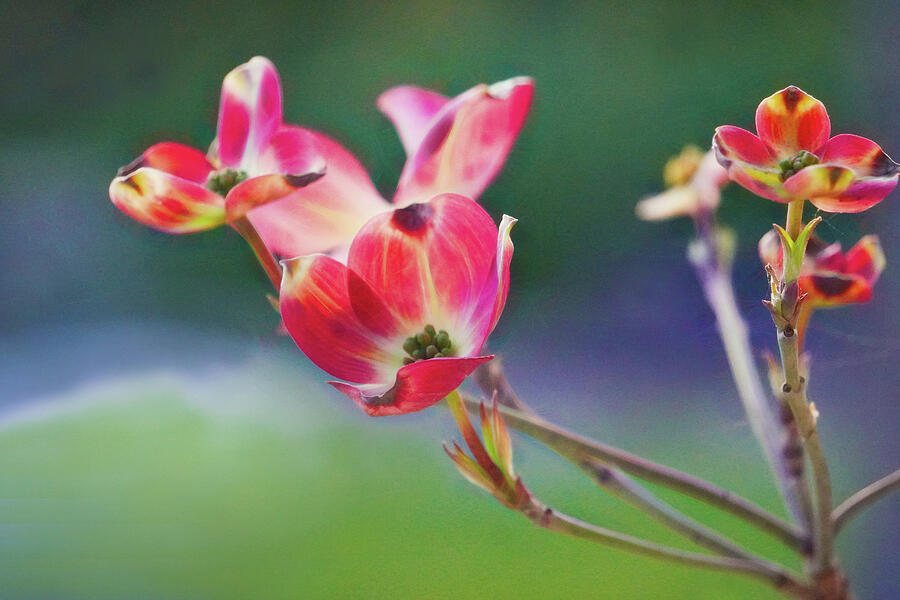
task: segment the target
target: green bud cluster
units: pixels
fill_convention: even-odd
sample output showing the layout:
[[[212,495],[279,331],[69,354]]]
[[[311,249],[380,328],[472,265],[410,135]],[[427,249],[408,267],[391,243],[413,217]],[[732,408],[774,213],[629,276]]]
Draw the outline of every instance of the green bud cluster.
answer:
[[[246,172],[226,168],[220,170],[211,172],[207,178],[206,187],[210,190],[224,197],[233,187],[247,179],[248,175]]]
[[[426,360],[432,358],[450,356],[452,347],[451,341],[448,333],[444,330],[437,331],[433,325],[430,324],[425,326],[424,331],[406,339],[403,345],[403,349],[409,356],[403,358],[404,365],[413,363],[419,360]]]
[[[777,164],[780,170],[780,178],[782,182],[794,175],[802,169],[808,166],[818,164],[819,160],[817,156],[805,150],[802,150],[794,156],[790,158],[782,160]]]

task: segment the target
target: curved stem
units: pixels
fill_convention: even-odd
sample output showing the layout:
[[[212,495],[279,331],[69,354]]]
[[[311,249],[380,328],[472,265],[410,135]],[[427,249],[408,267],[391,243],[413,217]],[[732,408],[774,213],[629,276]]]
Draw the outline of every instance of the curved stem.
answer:
[[[872,504],[900,487],[900,468],[892,473],[870,484],[852,495],[839,505],[832,513],[832,522],[835,534],[840,531],[843,526],[847,521]]]
[[[785,381],[783,389],[784,397],[790,408],[795,420],[809,460],[815,494],[815,506],[813,527],[814,551],[812,568],[814,574],[825,572],[831,567],[832,556],[832,534],[831,513],[832,495],[830,477],[825,456],[818,433],[814,416],[806,398],[805,381],[800,375],[799,352],[799,343],[797,335],[786,336],[783,330],[778,331],[778,341],[781,354]]]
[[[700,215],[695,220],[697,236],[690,246],[688,256],[695,270],[707,301],[716,319],[717,327],[737,390],[752,430],[767,458],[788,511],[806,531],[810,530],[812,509],[808,495],[804,493],[805,480],[795,477],[784,451],[784,440],[786,436],[773,411],[753,357],[748,328],[740,313],[731,280],[731,268],[730,257],[725,257],[719,242],[719,230],[709,215]]]
[[[801,597],[805,586],[789,572],[781,568],[744,559],[728,557],[718,557],[687,552],[664,546],[592,525],[551,509],[533,500],[533,505],[522,511],[536,526],[596,543],[605,546],[690,566],[746,575],[767,581],[782,591]]]
[[[275,288],[276,293],[280,291],[282,276],[282,272],[280,266],[271,252],[265,244],[257,231],[245,215],[230,222],[231,225],[245,240],[253,250],[260,264],[266,273]]]
[[[776,517],[763,509],[732,493],[700,479],[618,449],[583,437],[551,424],[538,417],[505,407],[499,407],[507,425],[534,438],[577,465],[586,457],[614,465],[631,475],[675,490],[728,512],[777,538],[793,549],[801,551],[804,546],[804,535],[794,526]],[[469,410],[478,410],[480,403],[471,397],[463,396],[464,402]]]
[[[652,518],[689,540],[718,554],[737,558],[754,559],[752,554],[710,529],[686,516],[659,499],[645,488],[617,468],[607,466],[595,460],[585,460],[578,464],[580,468],[591,476],[602,488],[625,502],[646,513]]]

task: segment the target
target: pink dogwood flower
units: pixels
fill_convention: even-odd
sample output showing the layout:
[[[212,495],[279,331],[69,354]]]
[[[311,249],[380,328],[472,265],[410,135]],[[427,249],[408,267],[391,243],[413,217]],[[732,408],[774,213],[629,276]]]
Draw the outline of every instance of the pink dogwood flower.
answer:
[[[845,253],[838,242],[827,244],[814,235],[810,238],[798,281],[801,294],[805,295],[805,303],[813,308],[831,307],[854,303],[868,302],[872,297],[874,287],[886,265],[886,260],[878,236],[868,234],[861,239]],[[783,247],[775,230],[770,230],[759,241],[758,248],[761,261],[775,268],[777,273],[783,270]]]
[[[209,229],[243,217],[249,210],[289,195],[323,177],[325,164],[312,135],[282,124],[282,94],[277,70],[267,58],[256,57],[231,71],[223,80],[216,138],[207,153],[175,142],[164,142],[153,145],[134,161],[119,170],[108,189],[112,202],[124,212],[141,223],[168,233],[187,233]]]
[[[454,391],[476,367],[494,357],[480,355],[481,348],[499,319],[509,291],[509,269],[513,248],[509,233],[516,220],[504,215],[499,231],[488,214],[474,201],[458,194],[441,194],[424,203],[415,203],[374,216],[357,234],[350,247],[346,264],[320,253],[283,261],[284,273],[280,296],[281,313],[288,333],[313,363],[344,382],[330,382],[372,416],[393,415],[423,410]]]
[[[841,134],[830,138],[831,124],[824,105],[795,86],[790,86],[764,99],[757,108],[755,120],[758,135],[734,126],[721,126],[716,129],[713,144],[718,160],[728,171],[731,179],[759,196],[783,203],[807,198],[818,208],[827,212],[855,213],[868,209],[881,201],[897,185],[900,168],[874,141],[851,134]]]
[[[500,171],[524,123],[532,101],[534,84],[529,77],[516,77],[491,85],[480,84],[453,98],[413,86],[401,86],[390,89],[378,98],[377,105],[396,126],[407,157],[392,203],[381,197],[357,158],[337,143],[316,132],[302,130],[315,139],[327,166],[327,176],[292,195],[290,200],[274,203],[253,211],[249,218],[269,247],[284,257],[330,251],[337,254],[350,243],[359,227],[375,214],[413,203],[426,202],[437,194],[456,193],[476,200]]]

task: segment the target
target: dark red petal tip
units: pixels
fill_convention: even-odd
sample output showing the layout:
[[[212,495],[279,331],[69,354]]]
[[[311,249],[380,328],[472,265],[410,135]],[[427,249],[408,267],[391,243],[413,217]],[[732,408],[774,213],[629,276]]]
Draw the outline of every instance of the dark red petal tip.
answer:
[[[285,182],[290,186],[294,188],[303,188],[317,181],[326,175],[326,170],[323,168],[322,170],[301,174],[290,174],[284,175]]]
[[[427,203],[416,203],[393,211],[392,222],[401,230],[408,233],[413,233],[417,232],[426,226],[430,221],[434,213],[433,207]]]

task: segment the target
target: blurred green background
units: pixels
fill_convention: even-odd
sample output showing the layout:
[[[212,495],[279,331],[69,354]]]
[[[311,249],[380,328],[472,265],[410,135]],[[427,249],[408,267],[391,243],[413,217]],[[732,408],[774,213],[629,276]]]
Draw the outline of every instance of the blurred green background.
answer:
[[[3,5],[0,111],[0,438],[0,590],[9,598],[768,598],[774,595],[756,583],[663,565],[537,531],[459,478],[437,444],[455,434],[443,409],[390,420],[368,420],[322,382],[326,379],[276,331],[263,277],[237,235],[224,229],[180,238],[149,231],[116,211],[105,191],[114,172],[155,141],[176,140],[203,148],[213,139],[220,81],[230,69],[258,53],[273,59],[283,78],[286,121],[326,131],[357,154],[385,195],[391,194],[403,163],[403,147],[373,101],[386,87],[411,82],[454,95],[478,83],[531,74],[538,84],[533,112],[501,176],[482,198],[490,213],[518,216],[511,300],[493,340],[520,392],[547,417],[731,487],[775,511],[781,510],[735,396],[707,309],[684,258],[688,223],[644,224],[633,218],[634,201],[659,189],[662,164],[686,143],[707,145],[715,125],[749,126],[760,98],[794,83],[827,103],[834,130],[872,137],[894,156],[900,155],[898,4],[884,3],[815,2],[526,3],[154,3],[145,7],[100,1]],[[897,466],[900,309],[897,191],[882,204],[858,216],[827,216],[822,234],[850,245],[864,232],[880,235],[890,262],[871,304],[815,315],[808,343],[814,356],[812,386],[839,499]],[[519,439],[520,471],[545,501],[601,524],[671,543],[679,542],[598,492],[548,454]],[[898,597],[898,502],[894,498],[869,511],[842,534],[840,552],[861,599]],[[738,231],[737,288],[757,349],[774,348],[769,319],[758,303],[766,288],[754,244],[784,209],[731,187],[721,217]],[[777,559],[776,545],[688,502],[684,508]]]

